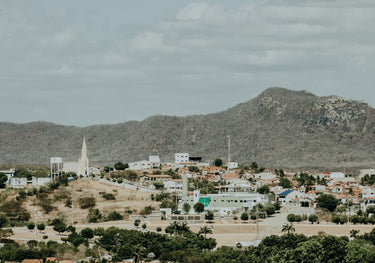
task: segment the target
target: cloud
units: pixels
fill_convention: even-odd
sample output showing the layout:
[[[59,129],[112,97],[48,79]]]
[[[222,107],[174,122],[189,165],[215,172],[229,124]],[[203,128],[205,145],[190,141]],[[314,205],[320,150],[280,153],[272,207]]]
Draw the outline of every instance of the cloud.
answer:
[[[126,3],[121,12],[115,7],[96,1],[89,11],[85,5],[74,2],[58,3],[46,2],[43,8],[31,4],[8,2],[0,16],[0,36],[2,40],[0,47],[0,92],[5,101],[13,101],[20,93],[25,103],[23,112],[9,113],[10,103],[2,104],[0,120],[15,121],[29,121],[43,119],[54,121],[53,117],[61,114],[63,123],[84,125],[93,123],[125,121],[135,117],[141,119],[154,114],[186,115],[219,111],[251,98],[269,86],[283,86],[294,89],[306,89],[319,95],[337,94],[346,97],[366,100],[375,106],[375,98],[372,84],[375,80],[372,73],[375,68],[375,38],[372,27],[375,23],[375,3],[364,0],[354,2],[349,0],[331,1],[296,0],[284,1],[271,0],[240,3],[219,1],[195,2],[186,4],[182,1],[163,6],[148,2],[149,10]],[[67,116],[64,107],[52,107],[48,102],[48,97],[53,97],[57,105],[71,104],[71,117]],[[86,103],[84,112],[96,112],[82,115],[72,113],[73,109],[79,111],[79,104],[89,98],[97,103]],[[98,112],[98,104],[104,111]],[[140,23],[140,14],[144,21]]]

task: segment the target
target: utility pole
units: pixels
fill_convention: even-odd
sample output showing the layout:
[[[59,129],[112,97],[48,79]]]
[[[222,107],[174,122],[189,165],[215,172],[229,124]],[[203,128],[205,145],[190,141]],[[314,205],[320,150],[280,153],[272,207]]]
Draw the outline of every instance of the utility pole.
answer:
[[[228,140],[228,164],[227,171],[229,174],[230,168],[229,169],[230,158],[230,135],[227,136]]]
[[[256,240],[259,240],[259,225],[258,221],[259,213],[259,208],[260,207],[256,206],[256,232],[257,230]]]

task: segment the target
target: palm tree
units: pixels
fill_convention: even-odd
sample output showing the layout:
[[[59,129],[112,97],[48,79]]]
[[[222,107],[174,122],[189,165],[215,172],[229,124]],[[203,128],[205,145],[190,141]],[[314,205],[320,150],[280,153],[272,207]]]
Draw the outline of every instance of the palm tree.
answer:
[[[295,229],[292,224],[287,224],[287,223],[283,225],[282,232],[287,232],[289,234],[296,231],[295,230]]]
[[[205,239],[207,234],[212,234],[212,231],[209,227],[205,226],[203,227],[201,227],[198,233],[198,235],[203,234],[204,234],[204,237]]]
[[[141,262],[142,259],[145,255],[146,250],[145,247],[144,247],[139,244],[135,246],[134,246],[132,250],[132,252],[134,256],[134,262],[137,263]]]

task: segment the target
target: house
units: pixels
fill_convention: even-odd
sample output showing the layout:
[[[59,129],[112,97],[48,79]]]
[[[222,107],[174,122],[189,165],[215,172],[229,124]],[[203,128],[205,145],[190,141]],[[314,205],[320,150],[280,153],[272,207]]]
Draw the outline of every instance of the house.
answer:
[[[329,176],[329,178],[336,181],[341,179],[341,180],[345,178],[345,174],[342,172],[331,172]]]
[[[250,182],[246,180],[236,179],[231,181],[230,180],[230,184],[219,186],[218,189],[221,193],[226,192],[249,192],[254,191],[254,186],[252,186]]]
[[[27,185],[28,183],[27,178],[25,177],[11,177],[9,180],[9,185],[13,187],[22,187]]]
[[[189,157],[189,153],[175,153],[175,163],[180,163],[178,164],[184,163],[188,163],[190,162]]]
[[[35,186],[39,186],[46,185],[52,181],[53,180],[49,177],[34,177],[33,175],[32,180],[32,184]]]
[[[314,198],[314,194],[307,194],[303,192],[289,189],[277,195],[277,201],[279,201],[282,205],[296,207],[311,207],[313,206]]]
[[[235,169],[239,167],[239,164],[236,162],[229,162],[228,161],[227,166],[231,171],[231,169]]]
[[[276,174],[275,174],[270,171],[265,171],[267,172],[257,173],[259,174],[254,174],[254,179],[267,180],[271,179],[275,179],[276,178]]]
[[[149,156],[150,168],[152,169],[156,169],[160,168],[161,161],[160,160],[160,156],[158,155],[151,155]]]
[[[171,179],[171,176],[169,175],[161,175],[163,174],[157,175],[149,175],[147,174],[143,176],[142,175],[141,180],[145,182],[150,181],[155,181],[162,182],[167,181]]]
[[[169,180],[164,182],[164,189],[166,189],[166,191],[170,193],[175,192],[182,192],[182,179],[177,179],[173,180]]]
[[[141,161],[129,163],[129,168],[127,169],[132,170],[147,170],[151,169],[151,163],[149,161],[145,160],[144,160],[142,161]]]

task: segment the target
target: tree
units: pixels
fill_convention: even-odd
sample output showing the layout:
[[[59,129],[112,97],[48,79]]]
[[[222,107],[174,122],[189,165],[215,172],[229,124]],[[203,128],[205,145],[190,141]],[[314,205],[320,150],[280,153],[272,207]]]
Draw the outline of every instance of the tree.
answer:
[[[192,172],[196,173],[199,172],[199,168],[196,166],[189,166],[189,171]]]
[[[119,213],[117,211],[113,211],[109,213],[107,217],[107,220],[110,221],[114,221],[123,220],[123,216]]]
[[[270,191],[269,187],[266,185],[265,185],[261,187],[256,190],[261,194],[268,194]]]
[[[198,214],[203,212],[204,210],[204,205],[202,203],[198,202],[199,203],[194,204],[193,208],[196,213],[198,213]]]
[[[312,223],[313,225],[315,221],[316,223],[318,219],[318,216],[314,214],[312,214],[308,216],[308,221]]]
[[[217,158],[217,159],[214,160],[214,166],[218,166],[219,167],[223,165],[223,161],[222,160]]]
[[[267,216],[269,216],[275,213],[276,209],[274,205],[270,204],[269,204],[265,206],[265,210],[267,214]]]
[[[207,211],[207,213],[205,215],[205,220],[213,220],[214,218],[214,213],[211,211]]]
[[[86,239],[90,239],[94,237],[94,231],[90,228],[86,228],[82,229],[80,234],[81,234],[82,237]]]
[[[202,227],[201,227],[198,233],[200,236],[200,234],[204,234],[204,237],[205,239],[207,234],[212,234],[212,230],[206,226]]]
[[[144,231],[147,227],[147,226],[146,223],[142,224],[142,228]]]
[[[114,164],[114,168],[117,170],[124,170],[128,168],[129,166],[127,163],[125,164],[121,162],[118,162]]]
[[[258,164],[256,162],[252,162],[250,166],[250,168],[254,171],[258,169]]]
[[[8,219],[5,215],[1,214],[0,215],[0,228],[6,226],[8,223]]]
[[[32,222],[28,224],[27,227],[29,230],[33,230],[35,228],[35,224]]]
[[[284,188],[292,188],[292,184],[291,183],[288,179],[281,177],[280,180],[280,186]]]
[[[45,226],[44,223],[39,223],[37,224],[37,228],[40,232],[41,231],[45,230]]]
[[[292,224],[284,224],[282,230],[282,232],[287,232],[289,234],[296,231],[295,230],[295,229]]]
[[[246,221],[250,218],[249,217],[248,213],[244,212],[245,213],[242,213],[240,218],[242,219],[240,220]]]
[[[184,203],[183,206],[182,210],[183,208],[183,210],[186,214],[189,213],[190,209],[191,211],[191,207],[189,203]]]
[[[0,188],[5,188],[6,183],[8,179],[7,175],[4,173],[0,172]]]
[[[135,227],[138,227],[140,223],[140,220],[138,219],[136,219],[133,224],[134,224]]]
[[[328,211],[333,212],[336,208],[339,203],[339,200],[337,199],[332,195],[328,194],[321,194],[317,199],[317,206],[321,208],[327,209]]]
[[[61,232],[65,232],[67,229],[67,228],[66,224],[62,223],[60,223],[55,225],[54,224],[53,230],[57,232],[58,232],[59,236]]]

